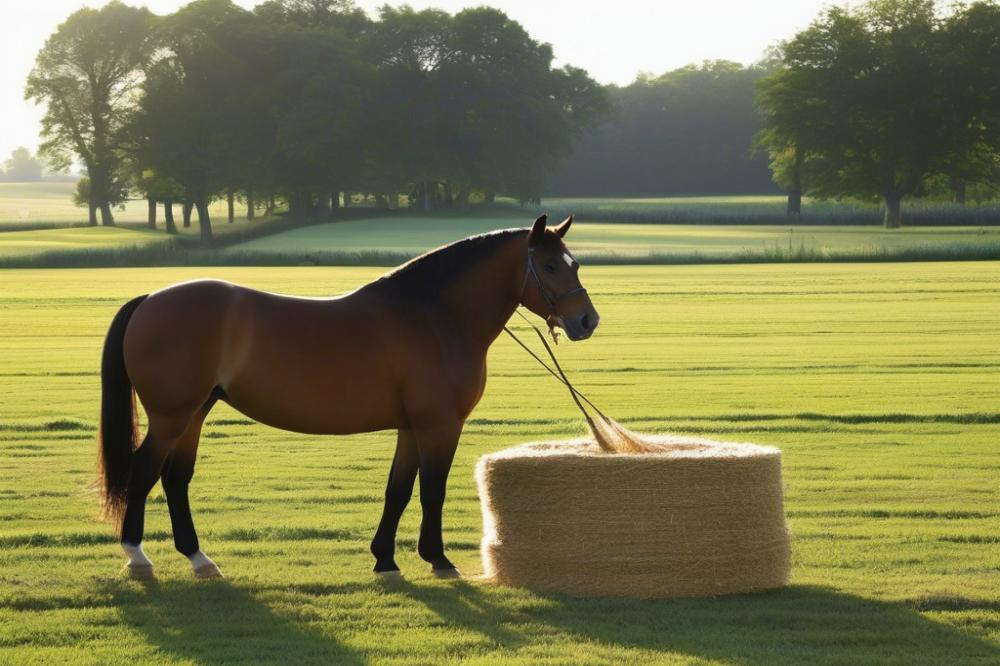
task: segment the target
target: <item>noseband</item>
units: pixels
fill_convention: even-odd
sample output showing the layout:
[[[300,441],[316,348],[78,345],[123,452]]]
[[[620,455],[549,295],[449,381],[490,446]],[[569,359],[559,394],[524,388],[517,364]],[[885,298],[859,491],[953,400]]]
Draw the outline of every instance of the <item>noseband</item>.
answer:
[[[540,278],[534,265],[534,248],[529,248],[527,259],[527,268],[522,286],[521,295],[522,304],[524,299],[524,293],[528,285],[529,277],[533,277],[538,288],[539,292],[551,311],[551,315],[558,318],[559,316],[556,307],[559,302],[571,296],[581,293],[586,294],[587,290],[582,286],[571,289],[559,295],[554,295],[549,292]]]

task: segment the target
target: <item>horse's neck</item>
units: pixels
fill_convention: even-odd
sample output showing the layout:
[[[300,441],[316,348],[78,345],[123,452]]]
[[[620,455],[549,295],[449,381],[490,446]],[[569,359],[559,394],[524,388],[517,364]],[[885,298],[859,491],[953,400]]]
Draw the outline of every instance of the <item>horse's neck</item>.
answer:
[[[447,296],[451,311],[458,316],[458,328],[470,347],[486,349],[498,336],[520,302],[520,289],[526,268],[527,250],[526,237],[516,235],[494,254],[467,272],[449,291]]]

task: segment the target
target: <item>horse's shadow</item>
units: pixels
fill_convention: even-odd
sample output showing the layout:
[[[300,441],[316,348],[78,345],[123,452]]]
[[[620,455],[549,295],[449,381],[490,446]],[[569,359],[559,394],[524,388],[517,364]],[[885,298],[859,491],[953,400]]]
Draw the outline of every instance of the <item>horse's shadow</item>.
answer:
[[[178,660],[195,663],[314,664],[364,664],[363,657],[331,636],[312,629],[289,614],[277,613],[248,591],[225,581],[205,582],[151,582],[138,586],[109,586],[108,590],[127,624],[145,635],[148,643],[158,652]]]
[[[528,613],[512,611],[509,596],[488,585],[459,582],[449,586],[400,583],[400,590],[439,615],[444,622],[479,633],[506,650],[514,650],[531,639],[516,627],[521,623],[564,631],[591,645],[613,649],[627,647],[673,654],[678,657],[707,659],[753,665],[821,663],[856,661],[859,652],[868,663],[997,663],[1000,653],[998,645],[931,620],[904,603],[877,601],[818,587],[796,586],[777,592],[710,599],[647,601],[616,599],[584,599],[541,593],[542,604],[531,604]]]

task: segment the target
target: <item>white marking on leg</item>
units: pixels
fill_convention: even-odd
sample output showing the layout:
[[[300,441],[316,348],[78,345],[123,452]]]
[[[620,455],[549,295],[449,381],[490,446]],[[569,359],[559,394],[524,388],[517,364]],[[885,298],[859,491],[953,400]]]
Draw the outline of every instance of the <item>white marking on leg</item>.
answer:
[[[189,556],[188,556],[193,570],[197,570],[206,565],[213,565],[216,564],[200,550]]]
[[[196,578],[209,579],[224,577],[221,571],[216,564],[201,551],[198,551],[189,557],[193,572]]]
[[[134,545],[122,542],[121,546],[129,560],[128,564],[131,566],[152,566],[152,563],[143,551],[141,544]]]

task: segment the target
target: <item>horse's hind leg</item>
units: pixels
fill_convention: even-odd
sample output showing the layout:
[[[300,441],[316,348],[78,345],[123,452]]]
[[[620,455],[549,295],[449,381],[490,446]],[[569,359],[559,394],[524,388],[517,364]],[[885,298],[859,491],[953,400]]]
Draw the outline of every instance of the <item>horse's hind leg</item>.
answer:
[[[148,494],[159,478],[165,461],[179,439],[184,433],[191,418],[191,412],[165,416],[149,413],[149,427],[146,437],[133,455],[121,531],[121,544],[129,559],[128,568],[130,575],[135,578],[146,579],[153,577],[153,566],[142,550],[141,546],[144,530],[145,505]]]
[[[222,577],[222,573],[214,562],[201,551],[190,508],[188,493],[189,484],[193,476],[200,434],[203,423],[214,402],[213,399],[193,416],[184,433],[177,441],[163,468],[161,482],[166,495],[176,550],[188,558],[196,577],[201,578],[209,578]]]

